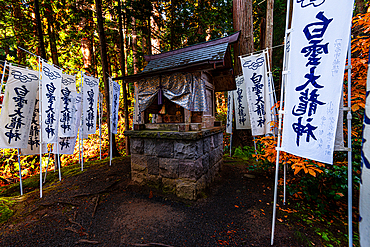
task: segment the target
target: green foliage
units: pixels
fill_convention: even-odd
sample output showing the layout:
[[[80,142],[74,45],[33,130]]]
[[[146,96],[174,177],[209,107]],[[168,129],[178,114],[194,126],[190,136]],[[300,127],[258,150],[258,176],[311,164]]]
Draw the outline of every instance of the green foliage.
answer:
[[[340,163],[336,163],[333,165],[327,165],[325,168],[323,173],[320,173],[315,177],[306,174],[297,176],[292,179],[287,186],[287,190],[289,194],[299,197],[318,208],[323,214],[329,210],[333,210],[333,207],[339,207],[340,204],[328,204],[328,201],[333,202],[341,202],[346,200],[348,193],[348,167],[345,165]],[[359,190],[360,172],[360,164],[357,162],[353,162],[353,169],[354,189]]]
[[[0,197],[0,224],[4,223],[5,222],[13,215],[13,210],[12,210],[8,207],[11,207],[14,203],[15,201],[11,199]]]

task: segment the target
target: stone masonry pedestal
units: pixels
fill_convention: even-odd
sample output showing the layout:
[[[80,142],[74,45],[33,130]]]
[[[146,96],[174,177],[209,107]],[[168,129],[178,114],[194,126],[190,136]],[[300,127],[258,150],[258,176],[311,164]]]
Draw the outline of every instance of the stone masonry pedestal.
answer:
[[[176,194],[178,197],[190,200],[195,200],[200,193],[213,182],[216,175],[219,171],[222,163],[223,151],[223,133],[224,127],[216,127],[208,129],[203,129],[199,131],[178,132],[174,131],[143,130],[137,131],[125,131],[125,135],[130,137],[131,157],[131,177],[134,182],[140,185],[145,185],[154,186],[162,188],[164,192]]]

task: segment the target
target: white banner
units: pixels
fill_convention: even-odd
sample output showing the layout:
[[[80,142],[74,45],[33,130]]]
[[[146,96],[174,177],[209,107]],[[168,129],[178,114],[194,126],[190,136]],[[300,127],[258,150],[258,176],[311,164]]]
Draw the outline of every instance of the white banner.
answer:
[[[236,129],[251,129],[251,125],[249,115],[249,109],[247,101],[247,96],[245,80],[244,80],[243,76],[239,76],[235,78],[236,82],[237,89],[233,92],[234,97],[235,115]]]
[[[72,127],[72,132],[73,136],[71,137],[59,137],[59,146],[58,144],[59,150],[59,154],[73,154],[77,138],[78,130],[80,126],[81,114],[81,104],[82,100],[80,94],[76,92],[72,92],[72,96],[75,100],[75,103],[73,109],[73,113],[72,120],[73,118]],[[53,153],[57,153],[57,145],[53,144]]]
[[[59,117],[59,126],[58,133],[59,137],[73,137],[75,136],[74,132],[75,126],[71,125],[74,121],[73,117],[74,115],[74,107],[76,99],[73,95],[76,95],[76,81],[75,76],[68,75],[63,73],[62,77],[61,94],[60,108]]]
[[[360,217],[359,227],[360,243],[361,246],[370,246],[370,73],[370,66],[369,64],[368,74],[366,94],[366,100],[364,116],[363,132],[362,149],[362,154],[361,152],[362,160],[362,167],[360,189],[360,199],[359,203]]]
[[[112,118],[111,117],[112,125],[112,130],[111,130],[113,134],[117,134],[118,120],[119,105],[120,89],[120,85],[116,82],[111,80],[111,86],[113,83],[112,91],[113,89],[111,96],[112,96],[111,100],[111,104]]]
[[[42,66],[42,126],[41,124],[42,132],[42,143],[51,143],[56,142],[58,134],[58,124],[60,103],[61,93],[62,71],[52,66],[43,61]]]
[[[98,104],[97,106],[98,101],[99,87],[99,79],[83,74],[83,119],[82,123],[83,135],[85,139],[88,134],[95,134],[96,130],[97,110]]]
[[[10,66],[8,80],[6,86],[0,118],[0,148],[26,148],[27,146],[30,129],[35,103],[38,86],[38,72],[31,70]]]
[[[226,129],[226,133],[232,134],[232,128],[233,112],[234,104],[233,100],[234,96],[234,91],[228,91],[227,111],[227,116]]]
[[[337,126],[340,97],[341,97],[346,56],[350,33],[350,27],[354,0],[319,0],[315,1],[303,0],[298,0],[293,2],[293,14],[290,38],[290,53],[288,70],[282,73],[287,73],[286,92],[284,123],[282,138],[282,150],[295,155],[326,163],[332,164],[335,135]]]
[[[247,97],[252,132],[252,136],[263,135],[270,133],[272,134],[271,125],[271,115],[274,114],[270,111],[272,103],[270,102],[269,89],[269,82],[267,74],[267,64],[265,52],[257,55],[253,55],[246,57],[240,57],[241,61],[244,79],[246,87]]]
[[[36,99],[33,113],[31,123],[28,142],[27,148],[22,148],[21,151],[21,155],[35,155],[40,154],[40,143],[41,143],[40,138],[40,134],[39,113],[39,94],[37,89],[36,98]],[[48,152],[46,144],[43,144],[42,149],[43,153],[47,153]]]

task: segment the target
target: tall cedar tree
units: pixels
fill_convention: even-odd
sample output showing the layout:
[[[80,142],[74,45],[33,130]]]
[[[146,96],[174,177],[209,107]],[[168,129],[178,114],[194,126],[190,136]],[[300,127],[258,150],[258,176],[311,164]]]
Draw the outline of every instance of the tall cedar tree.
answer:
[[[120,59],[121,75],[125,77],[125,60],[124,47],[123,40],[124,42],[123,31],[123,24],[121,6],[121,0],[118,0],[118,10],[119,30],[119,48],[120,52],[119,55]],[[122,87],[124,103],[124,111],[125,131],[129,130],[129,129],[128,106],[126,85],[123,80],[123,82]],[[129,139],[128,137],[125,138],[126,154],[128,155],[130,154],[130,150]]]
[[[242,72],[240,60],[238,56],[248,54],[254,52],[253,29],[253,17],[252,13],[253,11],[252,0],[233,0],[233,20],[234,30],[241,31],[239,41],[235,44],[234,49],[234,75],[240,75]],[[233,137],[233,146],[246,146],[252,144],[251,131],[249,130],[237,130],[235,129]]]
[[[39,43],[39,54],[43,59],[47,59],[46,57],[46,53],[45,48],[43,35],[41,19],[40,14],[39,2],[38,0],[34,0],[34,8],[36,20],[37,31],[37,35]]]
[[[110,116],[110,91],[108,75],[108,64],[106,44],[106,40],[105,36],[103,19],[102,12],[102,4],[101,0],[95,0],[96,7],[97,23],[99,36],[100,46],[100,51],[101,59],[103,74],[104,90],[105,94],[106,108],[107,115]],[[112,155],[115,157],[120,156],[116,146],[115,135],[113,134],[111,140],[109,135],[109,141],[112,145]],[[110,133],[111,129],[110,122],[110,117],[107,117],[108,133]]]

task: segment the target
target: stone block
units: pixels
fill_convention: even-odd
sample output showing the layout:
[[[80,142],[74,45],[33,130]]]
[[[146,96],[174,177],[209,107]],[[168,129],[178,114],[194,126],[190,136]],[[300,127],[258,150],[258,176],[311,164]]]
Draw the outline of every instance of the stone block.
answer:
[[[152,156],[145,156],[144,160],[146,161],[147,170],[148,174],[155,175],[159,175],[159,162],[158,157]]]
[[[131,171],[143,172],[145,171],[147,167],[146,164],[146,160],[144,155],[133,154],[132,156],[131,154]]]
[[[210,137],[210,149],[213,150],[216,146],[214,140],[214,135],[213,135],[211,136]]]
[[[176,195],[181,198],[183,198],[189,200],[195,200],[196,198],[196,182],[183,180],[178,180],[178,182],[176,185]]]
[[[131,178],[133,182],[139,185],[144,185],[146,182],[146,177],[145,173],[133,171],[131,173]]]
[[[156,141],[156,152],[158,157],[169,158],[173,158],[174,156],[174,140],[160,139]]]
[[[204,175],[200,177],[200,178],[196,183],[196,189],[197,193],[198,193],[206,189],[207,185],[207,179],[205,173]]]
[[[216,148],[223,144],[223,133],[218,133],[214,135],[213,134],[214,143],[214,147]]]
[[[143,139],[144,141],[144,154],[146,155],[150,155],[154,156],[158,155],[156,153],[156,140],[154,139]]]
[[[209,153],[211,150],[211,137],[207,137],[203,139],[203,150],[204,154]]]
[[[203,155],[203,142],[202,140],[192,141],[186,141],[178,140],[180,141],[175,141],[174,146],[174,158],[181,159],[197,159]]]
[[[220,173],[223,162],[223,160],[220,160],[220,161],[216,163],[214,167],[215,171],[215,175],[219,174]]]
[[[130,148],[131,154],[143,154],[144,150],[144,144],[143,139],[135,138],[131,138],[130,141]]]
[[[165,158],[159,158],[159,162],[160,174],[163,178],[171,178],[173,179],[178,178],[179,170],[179,160],[175,159]]]
[[[218,140],[218,146],[222,146],[223,149],[223,133],[222,132],[217,134],[215,134],[219,137],[217,138]]]
[[[200,178],[200,177],[203,173],[202,157],[194,161],[192,160],[180,160],[179,163],[179,178],[186,178],[194,181]]]
[[[223,156],[223,151],[222,146],[220,146],[216,148],[210,152],[209,161],[210,167],[214,166],[215,164],[221,160],[222,160]]]
[[[202,161],[203,171],[206,172],[207,172],[210,166],[210,158],[209,160],[210,155],[208,152],[206,155],[205,153],[202,157]]]
[[[166,193],[174,193],[175,195],[176,191],[176,179],[164,178],[162,178],[163,191]]]
[[[148,174],[146,177],[146,184],[149,186],[156,187],[154,188],[159,188],[161,186],[162,180],[160,176],[156,175],[152,175]]]

